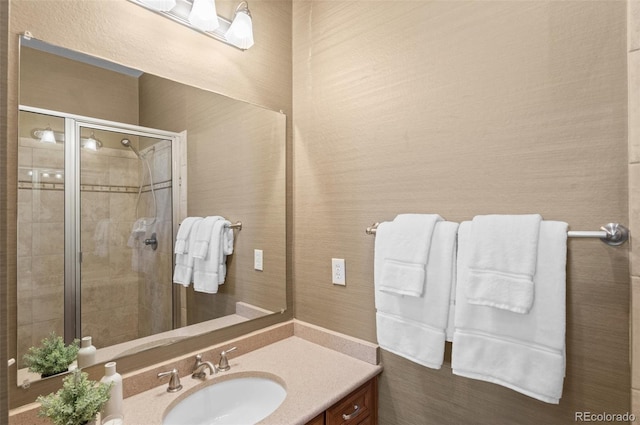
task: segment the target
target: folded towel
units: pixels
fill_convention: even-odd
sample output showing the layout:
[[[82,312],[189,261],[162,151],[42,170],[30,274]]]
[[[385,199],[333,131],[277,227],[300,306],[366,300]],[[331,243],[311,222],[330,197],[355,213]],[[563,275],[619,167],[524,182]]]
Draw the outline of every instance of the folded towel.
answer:
[[[490,215],[474,217],[471,227],[469,267],[467,296],[470,304],[485,305],[524,314],[528,312],[533,303],[534,295],[533,277],[536,271],[536,265],[540,224],[542,219],[540,215]]]
[[[220,259],[221,260],[219,268],[219,277],[218,282],[221,286],[225,282],[227,269],[226,264],[226,259],[227,255],[231,255],[233,253],[234,241],[234,233],[232,228],[230,228],[231,223],[224,219],[224,226],[222,230],[222,237],[221,239],[222,245],[221,249],[223,254]]]
[[[198,229],[198,232],[195,234],[196,238],[196,243],[192,254],[194,258],[199,259],[204,259],[207,255],[210,248],[210,244],[212,232],[213,227],[216,222],[223,219],[222,217],[218,216],[209,216],[204,218]]]
[[[469,287],[469,274],[467,265],[470,259],[471,223],[461,223],[458,234],[458,277],[456,299],[455,328],[452,357],[453,374],[499,384],[542,401],[557,404],[561,396],[565,371],[566,283],[566,255],[567,223],[543,221],[540,228],[535,278],[536,299],[528,314],[519,314],[506,310],[470,304],[467,295]]]
[[[176,254],[175,265],[173,279],[175,283],[188,287],[192,280],[194,264],[194,258],[192,253],[195,249],[196,239],[195,235],[199,233],[199,227],[203,221],[202,219],[193,221],[188,243],[187,252],[186,254]]]
[[[386,292],[417,297],[421,297],[424,291],[426,276],[426,269],[433,232],[436,223],[443,220],[439,215],[431,214],[400,214],[389,224],[392,230],[387,237],[383,237],[383,241],[377,243],[384,243],[390,245],[385,249],[387,256],[383,262],[380,286],[380,290]]]
[[[455,273],[456,257],[456,236],[458,224],[444,221],[435,224],[426,271],[426,283],[423,296],[419,297],[399,295],[381,290],[381,279],[384,268],[384,261],[388,256],[391,245],[385,242],[394,232],[393,223],[381,223],[377,229],[375,244],[374,275],[376,316],[378,343],[384,349],[409,359],[424,366],[437,369],[441,367],[444,359],[445,333],[448,324],[453,285]]]
[[[194,263],[194,270],[193,274],[194,290],[198,292],[202,292],[211,294],[217,293],[219,284],[224,281],[224,274],[226,274],[226,266],[225,268],[226,257],[223,250],[223,244],[224,232],[230,222],[222,219],[214,222],[212,228],[206,256],[203,258],[195,258]],[[203,226],[206,220],[200,225]]]
[[[174,254],[184,254],[188,252],[188,241],[193,224],[203,219],[200,217],[187,217],[181,224],[177,233],[175,246],[174,249]]]

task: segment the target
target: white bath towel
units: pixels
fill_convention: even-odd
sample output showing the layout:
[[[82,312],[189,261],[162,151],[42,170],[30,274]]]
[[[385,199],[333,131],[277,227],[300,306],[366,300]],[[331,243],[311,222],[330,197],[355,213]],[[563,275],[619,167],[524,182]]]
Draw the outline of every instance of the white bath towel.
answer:
[[[203,219],[200,217],[186,217],[180,225],[177,234],[174,249],[174,254],[186,254],[188,251],[189,241],[189,237],[194,223]]]
[[[197,233],[195,234],[196,242],[192,254],[194,258],[198,259],[202,259],[206,258],[210,247],[211,236],[213,227],[216,222],[223,219],[222,217],[218,216],[209,216],[204,218],[198,229]]]
[[[427,367],[438,369],[443,365],[446,330],[448,323],[456,261],[456,238],[458,223],[440,221],[435,226],[426,271],[426,283],[423,297],[405,296],[380,290],[384,261],[388,254],[389,244],[385,242],[394,232],[392,223],[381,223],[377,229],[375,247],[374,273],[377,334],[379,345],[384,349]]]
[[[523,314],[527,313],[533,304],[534,296],[533,278],[536,268],[540,224],[542,217],[536,213],[528,215],[487,215],[474,217],[471,225],[468,284],[467,295],[470,304],[490,306]]]
[[[196,240],[195,235],[198,234],[199,227],[203,221],[202,219],[193,222],[192,227],[188,241],[187,254],[176,254],[175,265],[173,279],[175,283],[188,287],[192,281],[194,264],[194,258],[192,254],[195,248]]]
[[[540,235],[534,284],[536,289],[535,301],[528,314],[519,314],[506,310],[468,303],[467,295],[469,282],[468,272],[469,254],[470,222],[460,224],[458,239],[458,276],[456,300],[455,328],[452,357],[453,374],[499,384],[547,403],[558,404],[561,397],[565,372],[566,286],[566,255],[567,223],[543,221],[540,227]]]
[[[388,236],[383,237],[382,243],[377,239],[376,245],[384,243],[388,245],[385,249],[387,257],[383,259],[382,269],[379,290],[386,292],[417,297],[421,297],[423,293],[426,279],[426,267],[428,260],[432,237],[436,223],[443,220],[438,214],[400,214],[388,225],[391,229]]]
[[[210,238],[208,252],[204,258],[195,258],[194,263],[194,272],[193,279],[195,291],[213,294],[218,292],[218,286],[223,283],[226,273],[226,258],[223,245],[225,232],[228,228],[229,222],[223,219],[214,221],[212,228]]]

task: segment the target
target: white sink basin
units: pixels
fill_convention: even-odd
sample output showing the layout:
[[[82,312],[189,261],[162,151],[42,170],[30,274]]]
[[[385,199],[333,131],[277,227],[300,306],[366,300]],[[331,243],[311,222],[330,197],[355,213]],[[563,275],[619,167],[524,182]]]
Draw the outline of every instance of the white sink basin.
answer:
[[[240,377],[209,385],[188,396],[169,409],[164,418],[163,425],[246,425],[255,424],[269,415],[279,407],[286,397],[286,391],[282,385],[271,379],[259,377]]]

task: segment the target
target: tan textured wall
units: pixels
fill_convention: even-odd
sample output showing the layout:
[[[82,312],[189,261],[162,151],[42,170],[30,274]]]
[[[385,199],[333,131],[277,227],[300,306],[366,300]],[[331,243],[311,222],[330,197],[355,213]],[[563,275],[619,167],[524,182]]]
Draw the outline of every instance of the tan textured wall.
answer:
[[[251,5],[256,45],[246,52],[232,48],[173,22],[125,0],[68,1],[64,0],[39,1],[10,0],[9,49],[0,62],[8,65],[8,140],[17,141],[18,50],[18,34],[28,30],[37,38],[50,43],[107,59],[160,76],[277,110],[283,110],[288,116],[291,112],[291,0],[252,0]],[[15,168],[16,146],[9,142],[6,153],[8,175],[0,192],[8,199],[0,206],[8,211],[2,218],[7,230],[7,242],[0,253],[7,256],[7,285],[10,319],[7,339],[10,352],[15,352],[16,249],[15,208],[17,201]],[[15,406],[34,399],[40,390],[47,393],[55,388],[55,382],[24,391],[12,391],[11,405]],[[219,0],[217,6],[219,15],[231,17],[237,1]],[[291,317],[293,301],[289,301],[287,314],[258,321],[257,325]],[[119,362],[121,369],[147,363],[149,359],[133,359]],[[10,375],[10,389],[14,388],[16,376]],[[287,168],[292,167],[290,150],[287,157]],[[287,146],[291,145],[290,127],[287,131]],[[173,350],[167,347],[163,355],[167,355]],[[195,343],[203,344],[205,339],[198,339]],[[251,325],[237,328],[246,331]],[[207,339],[210,344],[216,337]],[[290,180],[287,187],[291,190]]]
[[[188,292],[189,323],[195,323],[235,313],[235,302],[242,301],[270,311],[279,311],[286,306],[286,257],[285,116],[277,112],[153,76],[144,74],[140,82],[141,125],[156,127],[178,132],[188,129],[187,140],[188,173],[187,180],[187,216],[221,215],[233,222],[242,221],[243,229],[235,234],[234,253],[228,259],[227,279],[216,295]],[[260,272],[253,269],[253,249],[262,249],[264,254],[264,270]]]
[[[627,183],[625,2],[454,2],[410,1],[380,2],[295,1],[293,24],[293,79],[295,164],[294,217],[294,286],[296,318],[372,341],[376,341],[373,283],[373,237],[364,234],[365,227],[404,212],[436,212],[453,221],[467,220],[478,214],[540,212],[546,219],[567,221],[573,230],[595,230],[609,221],[628,222]],[[630,393],[628,318],[629,314],[628,246],[613,249],[596,240],[569,240],[568,275],[567,375],[560,406],[544,404],[496,385],[453,376],[448,361],[440,372],[425,368],[383,351],[384,370],[380,382],[380,424],[536,423],[563,424],[574,422],[574,411],[628,412]],[[331,257],[346,258],[346,288],[331,285]]]
[[[628,52],[628,118],[629,168],[629,205],[630,225],[631,229],[640,229],[640,1],[633,0],[628,2],[628,37],[627,42]],[[632,310],[631,315],[632,365],[631,388],[632,409],[636,417],[640,417],[640,249],[632,247],[630,259],[631,275],[631,296]]]
[[[117,73],[111,71],[30,48],[24,47],[20,53],[20,103],[25,105],[130,124],[138,124],[138,78]],[[64,131],[64,128],[53,128],[57,131]]]

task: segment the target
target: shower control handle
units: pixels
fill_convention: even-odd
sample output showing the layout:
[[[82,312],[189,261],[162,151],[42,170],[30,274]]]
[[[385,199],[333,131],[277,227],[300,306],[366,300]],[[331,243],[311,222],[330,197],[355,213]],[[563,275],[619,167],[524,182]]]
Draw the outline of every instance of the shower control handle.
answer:
[[[150,245],[154,251],[157,249],[158,243],[156,235],[156,234],[154,231],[149,239],[145,239],[144,242],[144,244],[149,246]]]

